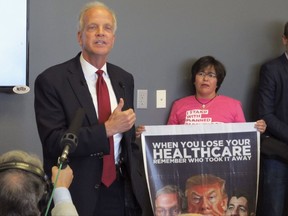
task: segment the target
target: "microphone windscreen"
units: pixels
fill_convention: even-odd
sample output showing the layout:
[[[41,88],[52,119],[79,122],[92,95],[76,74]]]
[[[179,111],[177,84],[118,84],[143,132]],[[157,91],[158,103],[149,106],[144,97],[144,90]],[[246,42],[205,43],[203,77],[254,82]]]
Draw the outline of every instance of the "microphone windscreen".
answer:
[[[76,135],[77,137],[80,128],[82,124],[84,115],[85,113],[83,108],[78,108],[78,110],[77,110],[75,115],[67,131],[67,133],[71,133]]]
[[[77,136],[79,132],[79,130],[82,124],[84,116],[85,113],[83,108],[79,108],[76,112],[76,113],[68,129],[63,136],[60,143],[61,147],[64,148],[68,145],[70,149],[70,153],[71,152],[75,151],[76,148],[78,143],[78,139]]]

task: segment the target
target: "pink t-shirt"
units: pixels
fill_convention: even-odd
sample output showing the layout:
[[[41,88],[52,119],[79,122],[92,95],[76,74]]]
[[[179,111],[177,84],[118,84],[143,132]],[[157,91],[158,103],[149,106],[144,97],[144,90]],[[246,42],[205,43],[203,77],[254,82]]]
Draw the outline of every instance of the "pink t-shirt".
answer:
[[[240,101],[234,99],[229,97],[220,95],[216,96],[213,100],[209,101],[211,99],[198,99],[201,103],[200,103],[196,100],[194,95],[192,96],[184,97],[174,102],[173,104],[167,124],[192,124],[215,123],[225,123],[246,122]],[[202,104],[206,104],[203,109]]]

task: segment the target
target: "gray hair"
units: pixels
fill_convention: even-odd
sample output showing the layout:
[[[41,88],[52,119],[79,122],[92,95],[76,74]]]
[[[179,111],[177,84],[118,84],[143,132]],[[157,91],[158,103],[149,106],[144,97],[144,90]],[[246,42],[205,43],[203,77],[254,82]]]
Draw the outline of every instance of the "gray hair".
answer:
[[[24,162],[32,165],[39,168],[43,171],[43,164],[39,157],[38,156],[34,154],[30,154],[26,152],[19,150],[14,150],[7,152],[0,156],[0,164],[6,163],[9,162],[16,162],[14,161],[20,162]]]
[[[0,171],[0,215],[38,216],[40,215],[39,202],[43,196],[45,192],[45,185],[43,182],[43,180],[34,174],[24,170],[18,169],[14,169],[12,165],[12,168],[5,168]],[[5,166],[5,164],[10,163],[24,163],[29,164],[38,168],[43,171],[43,166],[41,160],[35,155],[31,154],[21,151],[10,151],[0,156],[0,168]]]
[[[181,209],[182,211],[187,208],[186,201],[184,194],[180,188],[178,186],[174,185],[167,185],[157,190],[155,197],[155,201],[160,195],[167,194],[175,194],[177,195],[178,205]]]
[[[93,1],[95,2],[90,2],[84,5],[80,12],[78,19],[78,31],[82,31],[84,27],[84,21],[83,21],[85,13],[90,9],[96,7],[102,7],[108,10],[111,14],[113,18],[114,23],[114,27],[113,32],[115,33],[117,29],[117,20],[115,12],[103,3],[98,1]]]

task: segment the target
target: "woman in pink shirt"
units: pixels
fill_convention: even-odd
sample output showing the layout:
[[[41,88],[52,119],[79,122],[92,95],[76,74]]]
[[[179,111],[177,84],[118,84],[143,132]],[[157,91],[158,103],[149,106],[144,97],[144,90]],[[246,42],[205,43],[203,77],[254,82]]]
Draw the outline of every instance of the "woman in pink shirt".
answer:
[[[192,124],[215,123],[223,123],[246,122],[240,101],[229,97],[217,94],[226,75],[226,71],[224,65],[213,57],[211,55],[202,57],[194,63],[191,70],[193,87],[195,94],[190,96],[185,97],[175,101],[172,107],[167,124]],[[266,130],[266,124],[264,120],[259,120],[255,123],[255,127],[262,133]],[[144,125],[137,126],[136,135],[138,138],[145,129]]]

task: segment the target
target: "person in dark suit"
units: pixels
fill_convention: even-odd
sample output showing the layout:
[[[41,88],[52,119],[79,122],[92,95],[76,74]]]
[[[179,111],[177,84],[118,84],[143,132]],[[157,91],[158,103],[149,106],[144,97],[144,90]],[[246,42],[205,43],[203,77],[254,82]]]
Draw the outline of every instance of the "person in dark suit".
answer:
[[[259,111],[260,117],[264,119],[267,125],[267,129],[265,134],[288,145],[288,68],[288,21],[284,28],[284,33],[282,37],[283,44],[286,48],[286,52],[277,58],[264,64],[261,68],[260,72],[259,93]],[[284,211],[285,205],[287,209],[288,189],[288,163],[282,161],[277,158],[266,157],[263,155],[261,163],[261,179],[260,184],[261,186],[259,194],[259,203],[257,209],[257,215],[269,215],[286,216],[288,213]]]
[[[116,65],[107,62],[108,56],[114,44],[117,21],[114,12],[101,2],[90,2],[85,5],[79,15],[78,36],[78,42],[82,50],[77,56],[61,64],[49,68],[39,75],[35,82],[35,111],[37,126],[43,149],[44,167],[46,172],[50,174],[51,167],[56,164],[57,160],[63,149],[59,143],[74,118],[75,114],[79,108],[84,109],[85,115],[77,137],[79,143],[75,151],[69,154],[69,163],[74,173],[74,180],[70,188],[71,194],[79,215],[87,216],[98,215],[104,216],[153,215],[145,179],[143,164],[141,160],[141,150],[135,142],[135,124],[136,116],[133,110],[134,86],[134,80],[132,75]],[[97,101],[97,92],[96,87],[99,76],[97,70],[102,70],[104,79],[108,88],[111,111],[109,118],[102,123],[99,119],[99,107],[104,100]],[[103,158],[111,154],[115,161],[115,167],[108,171],[112,173],[116,171],[116,176],[111,185],[104,184],[102,179],[103,165]],[[114,152],[110,151],[109,140],[113,140]]]

